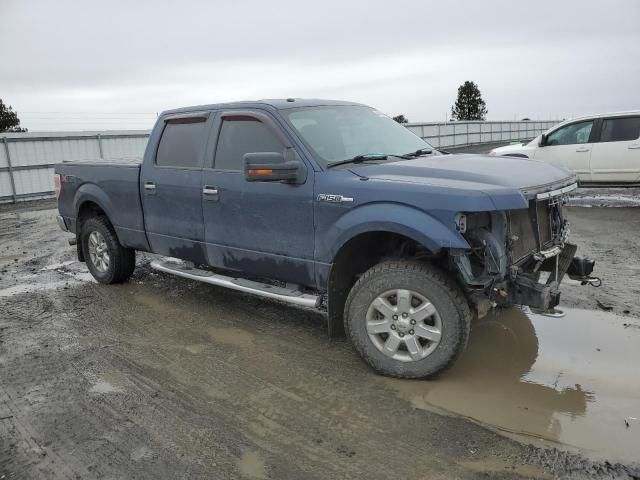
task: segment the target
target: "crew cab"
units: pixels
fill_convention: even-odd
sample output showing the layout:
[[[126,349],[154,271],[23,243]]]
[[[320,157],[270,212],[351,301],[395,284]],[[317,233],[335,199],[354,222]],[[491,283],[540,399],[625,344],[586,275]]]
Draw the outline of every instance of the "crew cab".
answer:
[[[565,169],[529,159],[443,154],[376,109],[355,103],[317,100],[286,99],[197,106],[163,112],[152,131],[142,162],[69,162],[55,166],[60,228],[75,234],[77,254],[97,281],[106,284],[125,282],[134,271],[136,250],[160,255],[150,265],[157,270],[191,279],[312,308],[326,309],[330,336],[347,335],[364,360],[378,372],[395,377],[418,378],[434,376],[450,366],[466,346],[472,315],[482,316],[495,307],[517,304],[549,312],[559,303],[559,285],[565,273],[586,281],[594,262],[575,256],[576,246],[568,242],[569,228],[562,209],[565,194],[576,187],[577,177]],[[543,282],[539,273],[549,272]]]
[[[610,113],[571,119],[553,127],[527,144],[515,144],[494,149],[488,154],[495,156],[511,156],[532,158],[567,168],[577,174],[582,183],[619,184],[635,184],[640,182],[640,111],[629,112]]]

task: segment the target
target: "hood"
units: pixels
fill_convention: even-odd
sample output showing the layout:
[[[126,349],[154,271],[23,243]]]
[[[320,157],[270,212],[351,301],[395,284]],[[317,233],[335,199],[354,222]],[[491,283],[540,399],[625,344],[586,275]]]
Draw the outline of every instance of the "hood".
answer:
[[[529,197],[534,193],[550,190],[577,181],[574,174],[560,167],[531,159],[516,157],[500,157],[484,155],[461,154],[459,155],[439,155],[408,160],[390,161],[378,164],[358,165],[349,168],[355,174],[368,177],[372,180],[403,182],[441,187],[481,191],[491,196],[495,201],[501,197],[517,195]]]
[[[502,155],[510,153],[520,153],[525,145],[524,143],[514,143],[516,144],[511,144],[493,149],[492,149],[490,153],[493,153]]]

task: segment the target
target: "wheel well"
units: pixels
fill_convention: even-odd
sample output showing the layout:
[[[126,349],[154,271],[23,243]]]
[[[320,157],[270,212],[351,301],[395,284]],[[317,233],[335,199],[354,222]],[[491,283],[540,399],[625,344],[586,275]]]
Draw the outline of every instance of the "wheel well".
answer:
[[[391,259],[435,259],[434,255],[426,248],[414,240],[401,234],[383,231],[376,231],[359,234],[348,241],[340,248],[333,261],[327,286],[328,300],[328,316],[329,336],[336,337],[344,335],[343,313],[346,300],[351,288],[360,276],[370,268],[384,260]]]
[[[77,255],[79,261],[84,262],[85,260],[82,244],[80,237],[83,224],[87,219],[99,216],[103,216],[108,219],[106,212],[96,203],[92,201],[84,201],[81,205],[78,211],[76,226],[76,235]]]
[[[83,202],[78,211],[77,218],[78,222],[79,227],[86,219],[97,216],[107,216],[105,211],[96,203],[92,201]]]

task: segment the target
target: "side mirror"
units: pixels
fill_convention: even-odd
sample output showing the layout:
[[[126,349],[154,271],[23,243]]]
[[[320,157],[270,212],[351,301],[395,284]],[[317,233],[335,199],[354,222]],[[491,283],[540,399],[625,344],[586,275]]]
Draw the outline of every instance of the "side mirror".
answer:
[[[274,152],[258,152],[254,153],[248,153],[243,156],[245,179],[248,181],[258,181],[296,183],[303,183],[306,178],[306,170],[303,163],[298,160],[285,161],[285,157],[282,153]]]
[[[543,147],[546,145],[547,141],[547,136],[544,134],[542,134],[540,138],[540,140],[538,144],[539,147]]]

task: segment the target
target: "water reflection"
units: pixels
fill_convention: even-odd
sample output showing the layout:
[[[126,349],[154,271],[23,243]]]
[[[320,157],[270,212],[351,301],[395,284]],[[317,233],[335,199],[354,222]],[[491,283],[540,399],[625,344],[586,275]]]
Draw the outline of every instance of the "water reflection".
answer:
[[[640,424],[627,429],[624,418],[640,418],[640,375],[637,368],[640,358],[638,346],[639,329],[624,329],[624,323],[630,320],[601,312],[568,310],[565,318],[551,318],[525,313],[516,308],[497,312],[475,323],[467,351],[453,368],[439,379],[431,382],[415,381],[384,380],[402,396],[418,408],[442,410],[471,418],[507,432],[550,440],[587,449],[598,456],[640,460]]]

